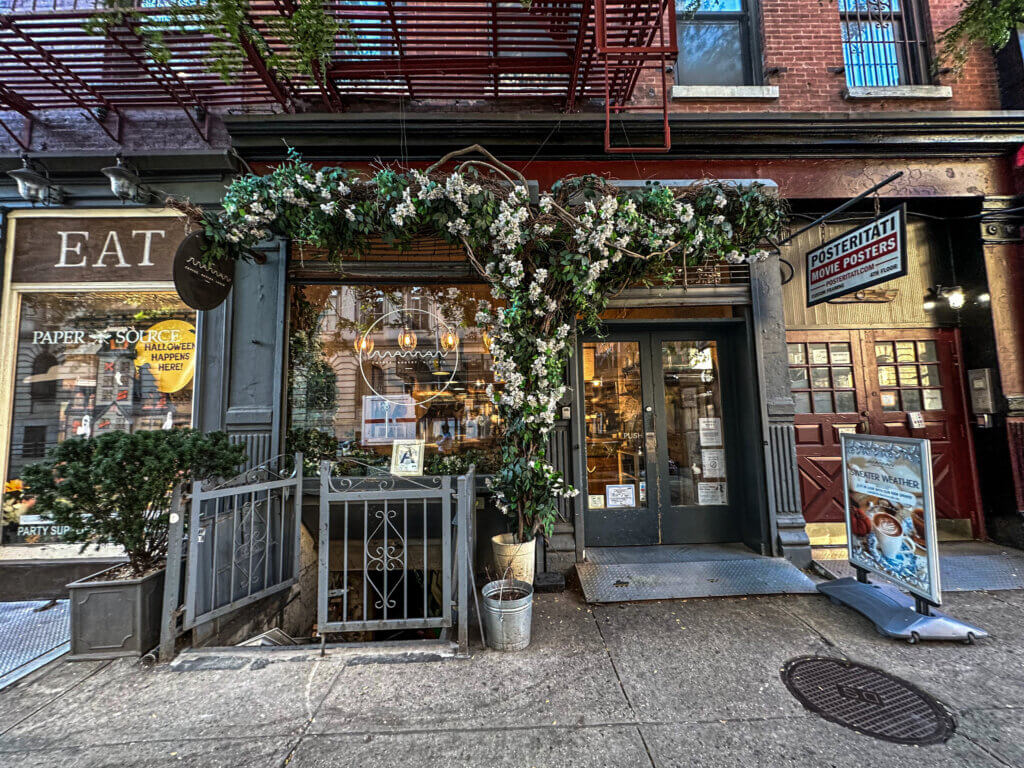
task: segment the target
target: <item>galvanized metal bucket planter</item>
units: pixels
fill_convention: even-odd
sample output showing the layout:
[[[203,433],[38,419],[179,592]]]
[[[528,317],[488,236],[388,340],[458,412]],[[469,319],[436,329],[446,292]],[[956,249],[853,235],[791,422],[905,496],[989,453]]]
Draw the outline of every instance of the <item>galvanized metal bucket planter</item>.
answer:
[[[531,635],[533,588],[531,584],[513,579],[504,579],[488,583],[482,588],[483,604],[483,619],[487,643],[491,648],[501,651],[512,651],[525,649],[530,643]]]
[[[140,578],[102,581],[95,578],[121,565],[117,565],[67,585],[70,595],[71,660],[141,656],[157,646],[160,634],[160,621],[165,573],[163,569]]]
[[[536,538],[526,542],[516,542],[513,533],[504,533],[492,537],[492,551],[497,574],[500,578],[517,580],[532,584],[534,580],[535,566]]]

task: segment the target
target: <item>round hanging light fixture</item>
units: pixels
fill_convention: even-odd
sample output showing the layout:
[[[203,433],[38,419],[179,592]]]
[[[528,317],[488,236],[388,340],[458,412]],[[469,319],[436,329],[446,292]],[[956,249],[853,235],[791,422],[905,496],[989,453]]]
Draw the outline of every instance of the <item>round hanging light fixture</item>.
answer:
[[[139,176],[133,169],[126,165],[120,153],[116,157],[116,165],[103,168],[102,173],[109,179],[112,194],[119,199],[126,202],[130,201],[140,203],[148,201],[152,196],[151,191],[143,183]]]
[[[450,328],[446,328],[446,330],[441,334],[439,342],[441,347],[445,352],[449,352],[455,348],[458,345],[459,341],[458,335]]]
[[[368,335],[364,334],[365,335],[357,335],[353,344],[355,351],[357,355],[368,355],[373,351],[375,344],[373,339],[370,339]]]
[[[417,338],[415,333],[407,327],[403,327],[398,336],[397,342],[400,348],[404,351],[411,351],[415,349],[417,345]]]

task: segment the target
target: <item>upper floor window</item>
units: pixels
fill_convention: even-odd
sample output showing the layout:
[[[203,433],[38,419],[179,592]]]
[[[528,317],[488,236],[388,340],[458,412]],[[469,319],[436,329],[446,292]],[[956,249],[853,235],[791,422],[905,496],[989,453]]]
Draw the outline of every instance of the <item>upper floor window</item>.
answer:
[[[692,0],[676,0],[677,14],[677,38],[679,57],[676,68],[676,82],[681,85],[703,85],[718,86],[755,84],[755,61],[748,0],[701,0],[696,11],[692,11]]]
[[[918,0],[839,0],[845,70],[848,87],[875,87],[929,84],[928,40]]]

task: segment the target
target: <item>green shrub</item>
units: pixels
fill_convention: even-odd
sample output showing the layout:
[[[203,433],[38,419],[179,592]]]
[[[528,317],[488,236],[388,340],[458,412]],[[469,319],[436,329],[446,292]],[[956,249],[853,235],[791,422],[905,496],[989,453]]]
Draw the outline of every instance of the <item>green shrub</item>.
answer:
[[[218,432],[204,434],[192,429],[175,429],[166,431],[112,432],[95,437],[69,439],[50,449],[45,461],[28,466],[22,474],[26,496],[37,499],[33,511],[52,519],[56,525],[69,527],[64,539],[70,542],[83,544],[82,551],[90,544],[115,544],[125,549],[133,573],[138,576],[160,565],[166,558],[170,501],[173,485],[179,482],[231,476],[247,458],[243,446],[230,443],[226,434]]]

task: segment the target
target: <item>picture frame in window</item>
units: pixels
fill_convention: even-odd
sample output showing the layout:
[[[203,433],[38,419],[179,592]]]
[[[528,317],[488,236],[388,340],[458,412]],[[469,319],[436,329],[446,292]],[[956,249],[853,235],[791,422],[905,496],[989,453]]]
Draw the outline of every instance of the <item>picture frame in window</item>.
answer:
[[[424,468],[424,452],[425,440],[395,440],[392,445],[391,475],[399,476],[422,476]]]

